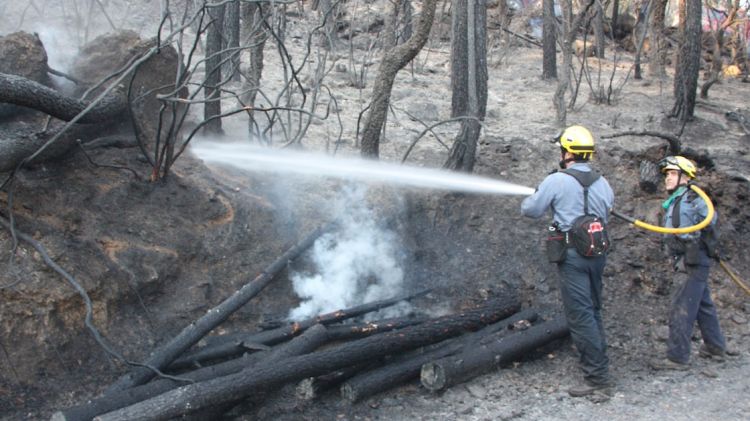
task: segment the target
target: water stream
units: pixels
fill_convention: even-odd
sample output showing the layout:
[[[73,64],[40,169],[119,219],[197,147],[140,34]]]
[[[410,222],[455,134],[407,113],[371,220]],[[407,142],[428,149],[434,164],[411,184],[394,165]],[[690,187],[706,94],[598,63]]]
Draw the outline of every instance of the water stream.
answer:
[[[316,176],[375,183],[384,183],[409,187],[471,193],[505,195],[530,195],[534,193],[533,188],[485,177],[443,170],[405,166],[364,159],[335,157],[316,153],[265,148],[246,143],[234,142],[230,143],[204,141],[193,144],[191,148],[195,155],[207,163],[229,165],[246,171],[257,172],[268,172]]]

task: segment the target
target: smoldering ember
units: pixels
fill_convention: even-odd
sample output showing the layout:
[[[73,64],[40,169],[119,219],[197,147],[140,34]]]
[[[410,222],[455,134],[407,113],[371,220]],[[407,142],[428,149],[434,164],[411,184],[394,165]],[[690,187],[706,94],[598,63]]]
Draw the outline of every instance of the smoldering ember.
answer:
[[[292,0],[154,1],[132,0],[31,0],[0,5],[0,420],[64,420],[334,420],[745,419],[750,411],[750,257],[750,164],[749,1],[730,1]]]

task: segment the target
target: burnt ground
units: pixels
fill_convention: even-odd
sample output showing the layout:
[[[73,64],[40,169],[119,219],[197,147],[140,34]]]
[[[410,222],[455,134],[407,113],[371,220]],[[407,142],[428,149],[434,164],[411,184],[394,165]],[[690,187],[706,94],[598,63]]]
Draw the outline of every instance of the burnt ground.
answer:
[[[306,195],[316,183],[298,179],[284,185],[296,199],[292,205],[272,187],[276,182],[248,174],[210,170],[191,157],[185,158],[172,178],[154,184],[136,179],[127,171],[93,167],[80,153],[62,162],[31,168],[19,174],[15,199],[18,228],[44,244],[53,258],[78,279],[94,301],[94,321],[115,349],[136,360],[253,277],[297,239],[328,218],[325,204],[339,187],[327,182],[330,195]],[[605,318],[609,337],[613,371],[619,383],[617,395],[605,404],[570,398],[563,391],[577,379],[576,354],[568,340],[439,395],[430,394],[413,382],[353,405],[342,403],[335,392],[312,404],[284,398],[259,409],[244,408],[237,419],[508,419],[633,417],[679,419],[694,414],[719,419],[735,419],[749,409],[741,398],[748,388],[750,328],[748,298],[718,270],[712,271],[711,282],[724,330],[732,346],[744,351],[742,356],[723,365],[696,358],[690,372],[665,375],[649,371],[645,361],[663,347],[670,278],[656,238],[614,220],[612,227],[616,245],[605,274]],[[511,288],[521,295],[525,306],[540,308],[547,316],[560,311],[553,267],[543,261],[540,236],[545,223],[523,219],[518,213],[521,198],[401,191],[373,188],[372,201],[383,209],[384,224],[398,234],[408,250],[407,289],[435,288],[432,294],[415,302],[415,312],[431,314],[460,308]],[[3,338],[2,414],[4,419],[47,419],[53,411],[96,395],[125,369],[108,358],[83,326],[84,305],[69,285],[44,266],[38,254],[22,242],[11,259],[11,241],[6,230],[2,233],[2,259],[9,263],[3,280],[20,282],[3,290],[3,324],[14,332]],[[746,248],[748,182],[714,169],[706,169],[701,181],[714,198],[722,215],[728,261],[741,275],[749,272]],[[537,169],[536,161],[555,162],[547,146],[519,139],[482,145],[478,173],[497,177],[501,167],[507,181],[540,180],[546,172]],[[637,185],[637,163],[644,156],[613,147],[598,156],[597,167],[618,169],[609,173],[621,211],[651,219],[663,196],[641,192]],[[276,281],[220,329],[220,333],[253,328],[263,321],[280,317],[297,302],[285,272]],[[117,163],[147,174],[135,151],[100,150],[92,158],[99,163]]]
[[[60,161],[24,169],[14,184],[13,207],[18,229],[42,242],[56,262],[75,277],[93,299],[94,323],[115,349],[136,361],[260,272],[291,244],[331,217],[330,205],[342,188],[338,183],[307,178],[268,177],[208,167],[192,156],[181,158],[173,175],[159,184],[137,179],[128,171],[95,167],[79,152]],[[282,394],[265,407],[236,410],[235,419],[624,419],[743,419],[750,409],[745,397],[750,390],[750,299],[715,267],[710,282],[726,336],[742,356],[721,364],[695,357],[689,372],[654,373],[645,362],[662,350],[671,283],[658,238],[614,220],[611,227],[615,244],[605,275],[605,317],[613,372],[618,383],[615,396],[606,402],[569,398],[564,390],[579,378],[575,352],[569,339],[440,394],[430,394],[415,382],[349,405],[333,393],[311,403],[302,403]],[[384,227],[396,233],[404,245],[405,290],[433,287],[433,293],[415,302],[415,312],[433,314],[455,310],[509,289],[520,295],[525,306],[539,308],[548,316],[560,310],[555,271],[543,259],[541,235],[547,221],[526,220],[519,215],[520,198],[392,189],[382,185],[371,189],[369,199]],[[8,230],[0,230],[1,283],[14,285],[1,289],[0,418],[5,419],[48,419],[52,412],[95,396],[127,369],[107,356],[84,326],[85,305],[69,284],[45,266],[39,254],[23,242],[15,250]],[[555,86],[537,78],[541,52],[518,44],[492,60],[488,120],[479,152],[476,173],[533,187],[556,165],[556,153],[546,140],[555,130],[550,98]],[[699,103],[696,121],[687,125],[683,139],[686,153],[700,161],[701,183],[715,200],[721,216],[727,261],[745,280],[750,275],[748,194],[748,138],[741,126],[725,117],[726,111],[747,110],[748,85],[733,79],[712,88],[711,100]],[[601,140],[596,163],[615,188],[617,209],[655,223],[664,192],[646,193],[638,187],[639,161],[660,159],[666,146],[662,140],[640,137]],[[588,97],[569,117],[601,134],[642,127],[674,132],[664,113],[670,106],[669,81],[628,81],[614,106],[596,105]],[[447,118],[449,99],[446,65],[448,44],[435,42],[413,75],[400,75],[394,96],[395,109],[425,110],[424,120]],[[215,334],[251,329],[282,316],[297,303],[286,271]],[[395,162],[422,126],[401,114],[390,122],[382,159]],[[143,176],[150,171],[135,149],[98,149],[90,152],[95,163],[125,165]],[[357,90],[333,74],[341,94],[345,125],[353,132],[358,111]],[[446,152],[423,140],[408,160],[414,165],[438,167]],[[304,145],[312,149],[323,143],[325,126],[316,126]],[[629,65],[626,56],[621,63],[602,62],[623,72]],[[5,216],[9,196],[2,191],[0,198]],[[310,268],[305,256],[292,269]],[[345,151],[355,149],[350,135]]]

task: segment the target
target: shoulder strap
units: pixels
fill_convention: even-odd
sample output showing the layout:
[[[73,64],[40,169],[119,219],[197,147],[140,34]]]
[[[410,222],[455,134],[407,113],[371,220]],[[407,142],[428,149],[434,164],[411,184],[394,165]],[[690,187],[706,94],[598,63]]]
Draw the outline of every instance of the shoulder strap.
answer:
[[[678,228],[680,225],[680,206],[683,199],[691,199],[692,190],[688,189],[680,195],[680,196],[676,198],[672,211],[672,217],[671,219],[673,228]]]
[[[588,187],[601,177],[600,173],[592,169],[591,171],[587,172],[582,171],[570,168],[559,171],[574,178],[584,187]]]
[[[584,198],[584,215],[588,215],[588,187],[601,177],[600,173],[592,169],[591,171],[587,172],[577,170],[570,168],[559,171],[570,176],[571,176],[577,180],[581,184],[583,188]]]

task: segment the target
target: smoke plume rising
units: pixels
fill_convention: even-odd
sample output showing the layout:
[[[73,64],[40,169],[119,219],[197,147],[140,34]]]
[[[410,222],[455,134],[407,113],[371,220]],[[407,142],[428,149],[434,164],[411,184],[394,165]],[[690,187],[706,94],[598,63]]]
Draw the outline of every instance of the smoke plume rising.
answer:
[[[312,251],[312,257],[315,273],[293,273],[292,278],[294,290],[302,300],[299,306],[291,311],[288,317],[292,320],[299,320],[320,314],[398,295],[403,292],[404,274],[402,268],[403,252],[400,240],[394,232],[379,225],[375,212],[367,205],[366,188],[360,186],[346,189],[336,202],[334,212],[340,224],[336,230],[321,237],[314,245]],[[408,304],[403,303],[385,313],[385,317],[393,316],[408,309]]]

